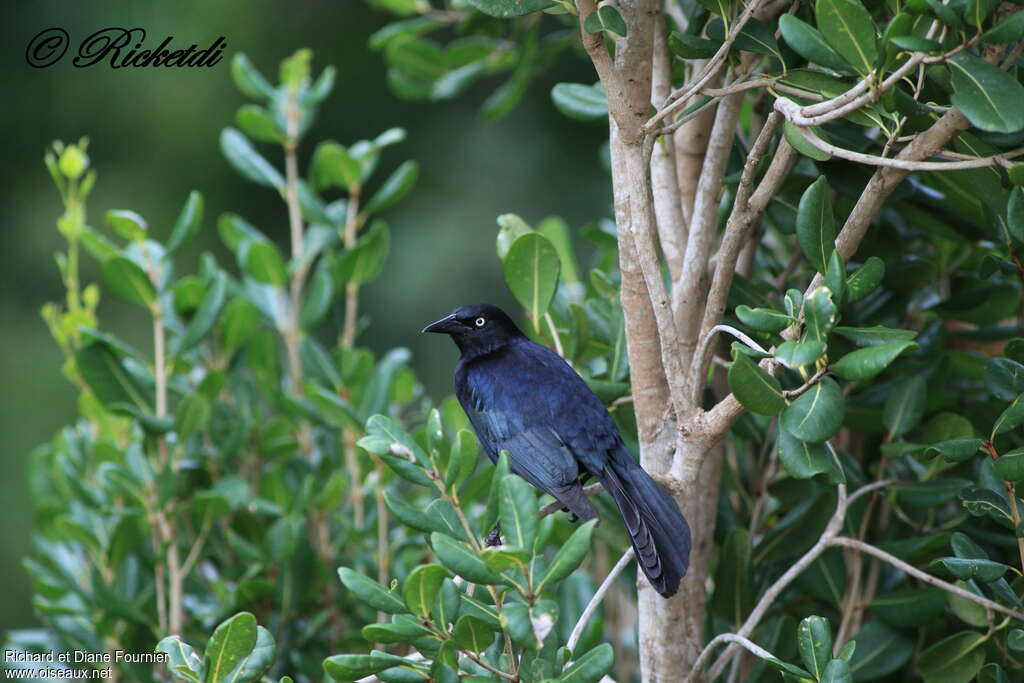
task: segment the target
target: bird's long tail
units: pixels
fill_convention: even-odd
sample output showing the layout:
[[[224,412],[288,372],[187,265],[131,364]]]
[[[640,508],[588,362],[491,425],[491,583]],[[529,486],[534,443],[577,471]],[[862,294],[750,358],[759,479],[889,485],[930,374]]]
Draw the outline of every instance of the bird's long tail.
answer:
[[[656,591],[665,598],[676,594],[681,579],[687,572],[691,545],[690,529],[674,499],[644,471],[625,449],[612,455],[608,465],[598,478],[617,503],[632,542],[638,564]]]

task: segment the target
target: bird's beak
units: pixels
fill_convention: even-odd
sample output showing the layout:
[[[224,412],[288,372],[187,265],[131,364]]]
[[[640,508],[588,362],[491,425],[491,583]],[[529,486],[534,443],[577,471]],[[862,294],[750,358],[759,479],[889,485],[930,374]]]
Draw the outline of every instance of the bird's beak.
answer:
[[[436,333],[449,334],[457,329],[460,325],[457,321],[454,314],[452,314],[433,323],[423,328],[422,333]]]

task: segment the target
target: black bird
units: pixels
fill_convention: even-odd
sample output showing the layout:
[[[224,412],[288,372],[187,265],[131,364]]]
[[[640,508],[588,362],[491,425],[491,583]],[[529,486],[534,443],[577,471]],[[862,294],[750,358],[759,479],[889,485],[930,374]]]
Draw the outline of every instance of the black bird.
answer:
[[[597,512],[583,491],[582,482],[591,475],[612,495],[622,515],[640,567],[658,593],[667,598],[675,593],[687,570],[691,541],[689,527],[673,498],[646,473],[628,451],[610,414],[582,379],[557,353],[528,339],[505,312],[491,304],[461,306],[450,315],[428,326],[422,331],[449,334],[461,351],[454,378],[455,392],[489,458],[495,462],[503,449],[509,453],[511,470],[542,491],[549,494],[582,521],[596,518]]]

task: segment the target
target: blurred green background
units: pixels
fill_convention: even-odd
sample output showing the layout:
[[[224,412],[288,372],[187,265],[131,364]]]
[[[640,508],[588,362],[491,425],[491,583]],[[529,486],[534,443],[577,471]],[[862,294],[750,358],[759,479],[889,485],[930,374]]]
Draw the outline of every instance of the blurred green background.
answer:
[[[0,456],[0,498],[6,506],[0,541],[0,630],[33,625],[30,588],[21,565],[33,516],[25,479],[28,453],[76,416],[73,393],[59,371],[62,358],[38,314],[43,303],[63,297],[53,253],[64,246],[53,223],[61,211],[59,197],[41,162],[44,149],[53,139],[75,140],[87,134],[98,183],[90,199],[90,225],[99,226],[107,209],[128,208],[142,214],[157,233],[166,235],[190,189],[199,189],[207,199],[203,234],[178,266],[192,268],[201,250],[211,250],[229,264],[213,228],[218,214],[234,210],[282,243],[288,230],[285,209],[276,194],[245,182],[228,167],[216,140],[244,99],[230,80],[229,63],[232,53],[243,50],[264,73],[275,74],[279,60],[302,46],[313,48],[315,73],[328,63],[338,67],[338,81],[302,151],[304,169],[315,141],[332,137],[345,144],[397,125],[408,129],[408,141],[385,152],[382,173],[410,156],[421,163],[421,177],[413,193],[386,216],[392,228],[392,253],[382,277],[367,288],[362,301],[373,324],[359,341],[379,351],[402,344],[414,352],[414,365],[432,396],[448,394],[455,350],[447,341],[418,335],[421,327],[462,303],[488,301],[512,307],[494,252],[495,216],[514,211],[532,223],[551,213],[563,216],[574,229],[609,213],[610,187],[596,151],[607,129],[566,120],[550,105],[549,90],[558,81],[593,82],[593,71],[581,60],[568,59],[535,80],[524,103],[504,120],[492,124],[479,119],[479,104],[502,80],[486,80],[454,102],[429,103],[400,101],[386,87],[383,57],[365,47],[369,35],[392,18],[358,0],[275,2],[267,0],[78,3],[67,1],[5,3],[0,24],[6,103],[0,110],[0,128],[5,138],[0,191],[4,228],[0,233],[0,309],[4,332],[0,337],[0,420],[4,441]],[[206,46],[222,35],[228,41],[224,59],[211,69],[112,69],[106,64],[79,70],[70,65],[78,40],[110,25],[147,30],[146,47],[154,47],[169,34],[175,47]],[[71,48],[60,63],[44,70],[28,67],[24,47],[42,28],[61,26],[71,35]],[[99,309],[102,325],[143,348],[149,347],[149,326],[130,305],[105,297]],[[85,258],[83,282],[98,281],[97,264]],[[276,150],[260,148],[280,165]]]

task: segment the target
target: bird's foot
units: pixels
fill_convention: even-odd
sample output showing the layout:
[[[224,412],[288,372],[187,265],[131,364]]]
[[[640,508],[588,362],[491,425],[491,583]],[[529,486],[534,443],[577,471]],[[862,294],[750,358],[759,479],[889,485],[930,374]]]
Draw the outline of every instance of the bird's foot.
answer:
[[[493,547],[501,545],[501,535],[500,523],[494,526],[485,539],[485,547]]]

